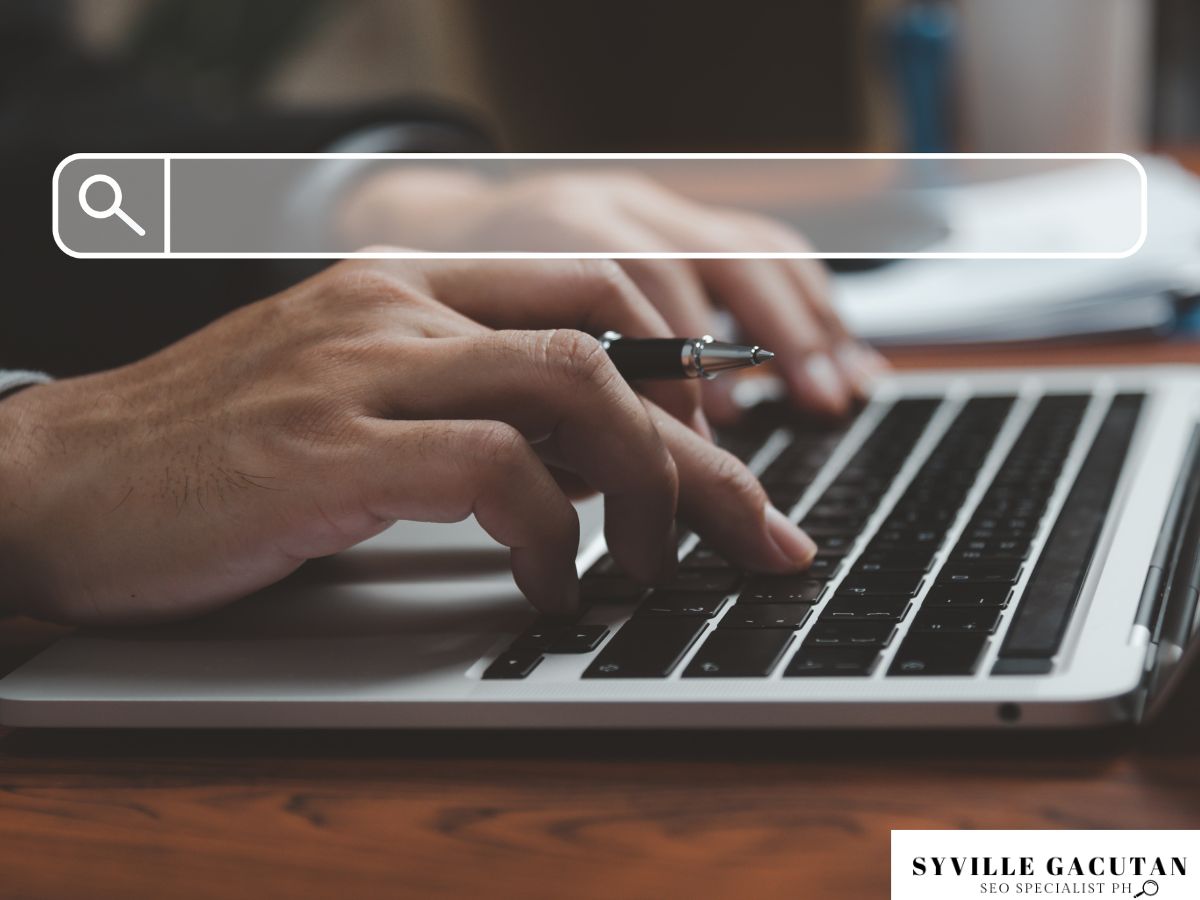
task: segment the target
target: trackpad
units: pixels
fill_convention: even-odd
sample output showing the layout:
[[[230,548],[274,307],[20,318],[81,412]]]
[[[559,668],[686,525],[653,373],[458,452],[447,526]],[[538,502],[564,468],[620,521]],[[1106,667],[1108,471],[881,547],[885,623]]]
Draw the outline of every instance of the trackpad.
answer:
[[[163,626],[82,631],[59,642],[5,681],[6,694],[26,683],[44,698],[58,694],[79,698],[278,699],[394,698],[412,692],[427,697],[462,691],[467,671],[504,636],[519,633],[536,614],[511,581],[507,550],[491,541],[473,521],[448,526],[401,523],[346,553],[306,564],[298,573],[269,589],[202,618]],[[594,533],[600,510],[587,503],[580,509],[585,534]]]

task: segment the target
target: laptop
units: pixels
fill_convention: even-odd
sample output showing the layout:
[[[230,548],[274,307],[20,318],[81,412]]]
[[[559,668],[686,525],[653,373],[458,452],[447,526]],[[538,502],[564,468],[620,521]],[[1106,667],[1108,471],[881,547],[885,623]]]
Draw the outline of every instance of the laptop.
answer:
[[[511,728],[1070,728],[1140,721],[1154,714],[1195,655],[1200,549],[1200,369],[1174,368],[911,372],[888,379],[853,421],[819,428],[767,403],[722,441],[756,471],[773,499],[816,538],[821,550],[811,570],[791,577],[738,572],[693,534],[680,540],[678,575],[652,590],[626,579],[605,551],[596,502],[581,503],[583,612],[571,621],[541,618],[520,596],[506,572],[507,555],[470,522],[452,526],[403,523],[345,554],[313,562],[279,585],[199,620],[154,628],[75,631],[0,681],[0,721],[11,726],[134,727]]]

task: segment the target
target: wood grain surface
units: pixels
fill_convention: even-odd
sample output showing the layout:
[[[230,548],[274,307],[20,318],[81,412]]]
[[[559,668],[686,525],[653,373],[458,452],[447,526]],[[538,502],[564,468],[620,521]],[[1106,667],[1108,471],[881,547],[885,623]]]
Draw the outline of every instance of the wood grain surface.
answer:
[[[888,896],[889,829],[967,827],[1200,828],[1200,685],[1194,677],[1157,727],[1074,734],[826,733],[800,734],[542,733],[84,732],[0,731],[0,898],[329,898],[412,896],[572,898],[782,897],[871,898]],[[1200,362],[1197,346],[1186,344],[1117,345],[905,353],[899,365]],[[8,671],[59,633],[56,627],[18,619],[0,625],[0,672]]]

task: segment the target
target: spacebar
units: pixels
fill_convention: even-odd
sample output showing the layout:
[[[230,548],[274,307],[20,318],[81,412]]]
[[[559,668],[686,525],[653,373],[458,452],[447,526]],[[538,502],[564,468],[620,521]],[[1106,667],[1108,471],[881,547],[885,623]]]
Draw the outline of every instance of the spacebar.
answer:
[[[665,618],[635,616],[626,623],[600,652],[583,674],[583,678],[665,678],[677,665],[705,627],[707,621],[700,617]]]
[[[1118,395],[1108,410],[1039,558],[1037,565],[1024,592],[999,654],[995,672],[1002,674],[1026,671],[1018,664],[1005,661],[1038,659],[1047,660],[1057,652],[1078,599],[1123,466],[1142,403],[1142,395]]]

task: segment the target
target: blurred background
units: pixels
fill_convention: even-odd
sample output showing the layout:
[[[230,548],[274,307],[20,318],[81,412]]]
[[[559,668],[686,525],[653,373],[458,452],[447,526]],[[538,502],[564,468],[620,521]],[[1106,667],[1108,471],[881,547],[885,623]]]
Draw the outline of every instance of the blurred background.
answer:
[[[4,43],[10,62],[40,50],[33,34],[56,19],[93,57],[133,72],[164,96],[222,111],[265,105],[276,108],[325,109],[422,94],[457,104],[475,114],[507,150],[522,151],[878,150],[1075,151],[1125,150],[1195,141],[1200,133],[1200,5],[1193,0],[838,0],[570,0],[5,0]]]
[[[247,263],[106,261],[99,265],[67,259],[51,242],[48,186],[57,161],[74,152],[410,150],[583,152],[820,151],[1133,152],[1149,172],[1149,243],[1130,260],[1004,260],[836,261],[835,298],[846,321],[868,340],[894,345],[1181,336],[1200,327],[1200,3],[1193,0],[418,0],[0,0],[0,193],[31,227],[15,230],[10,250],[53,303],[25,304],[0,333],[0,357],[9,365],[82,372],[134,359],[227,311],[295,280],[297,271]],[[1013,235],[1037,247],[1054,210],[1078,210],[1109,188],[1083,171],[1059,179],[1013,178],[999,187],[922,161],[920,191],[807,210],[772,184],[759,210],[792,223],[819,247],[847,247],[852,239],[879,252],[1009,245]],[[431,127],[422,146],[346,147],[346,138],[397,120]]]

